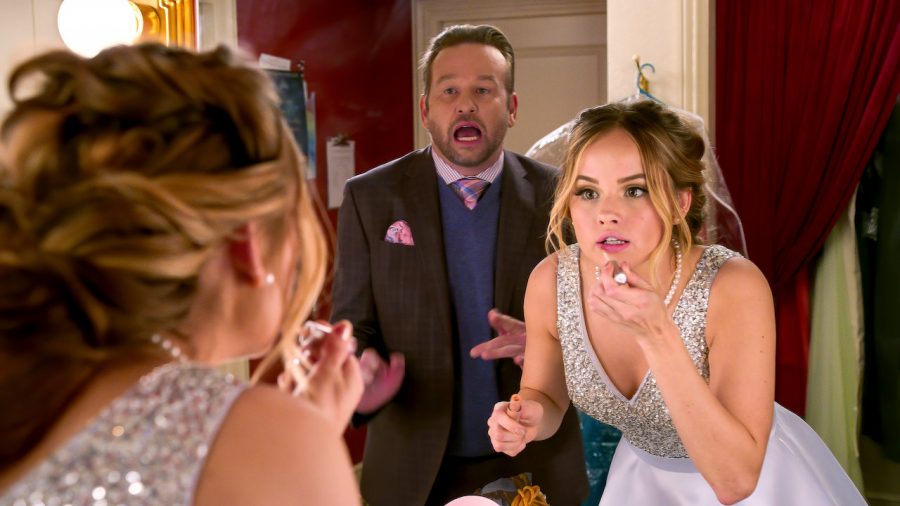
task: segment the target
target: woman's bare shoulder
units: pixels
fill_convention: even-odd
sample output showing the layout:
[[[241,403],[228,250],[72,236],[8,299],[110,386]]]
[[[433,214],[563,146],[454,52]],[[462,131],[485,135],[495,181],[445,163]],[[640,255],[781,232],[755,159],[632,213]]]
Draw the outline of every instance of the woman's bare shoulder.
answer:
[[[771,291],[765,277],[758,267],[751,261],[743,257],[735,256],[724,262],[717,273],[712,285],[710,299],[711,303],[715,301],[726,307],[730,304],[751,298],[771,299]]]
[[[556,276],[559,260],[559,252],[555,252],[550,254],[538,263],[533,269],[529,278],[529,289],[532,285],[544,287],[548,285],[555,286]]]
[[[710,345],[724,337],[729,341],[745,344],[749,336],[765,336],[774,342],[775,322],[773,297],[767,280],[759,268],[748,259],[741,257],[733,257],[724,263],[718,271],[710,289],[707,321],[707,337]]]
[[[304,399],[290,396],[272,387],[262,385],[249,388],[241,394],[228,414],[212,447],[197,487],[196,504],[242,504],[249,503],[294,504],[359,504],[359,497],[348,454],[342,439],[343,427],[329,420],[312,404]]]
[[[556,282],[556,275],[558,263],[558,253],[552,253],[543,259],[533,270],[528,281],[524,303],[526,326],[530,329],[543,329],[551,336],[556,337],[556,313],[557,305]],[[530,330],[529,335],[537,334]]]

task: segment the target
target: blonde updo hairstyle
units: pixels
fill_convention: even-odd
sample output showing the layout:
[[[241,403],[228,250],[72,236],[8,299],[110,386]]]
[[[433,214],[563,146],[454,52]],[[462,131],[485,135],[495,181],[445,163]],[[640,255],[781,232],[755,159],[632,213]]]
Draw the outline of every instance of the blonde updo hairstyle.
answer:
[[[88,60],[60,50],[38,56],[15,68],[8,85],[14,108],[2,125],[0,160],[0,371],[0,434],[0,466],[6,467],[32,449],[100,367],[112,359],[150,348],[151,334],[176,328],[191,308],[197,289],[198,275],[211,254],[235,236],[235,229],[251,221],[259,223],[274,255],[289,236],[298,238],[297,288],[288,304],[281,330],[283,336],[295,336],[314,303],[324,281],[328,242],[320,224],[320,208],[304,182],[305,164],[279,112],[277,96],[268,77],[226,47],[199,54],[155,44],[111,48]]]
[[[557,185],[549,222],[546,244],[549,252],[557,251],[567,244],[567,238],[574,237],[569,204],[575,189],[579,165],[584,152],[596,139],[618,128],[627,133],[637,145],[647,182],[651,202],[664,225],[663,237],[651,255],[652,272],[656,273],[656,267],[674,239],[685,252],[695,243],[699,243],[698,235],[703,224],[703,213],[706,197],[703,187],[704,182],[702,157],[705,149],[702,137],[680,119],[678,115],[651,99],[625,103],[613,103],[587,109],[580,113],[575,123],[566,149],[561,176]],[[692,193],[691,205],[683,219],[677,219],[681,216],[677,191],[688,190]]]

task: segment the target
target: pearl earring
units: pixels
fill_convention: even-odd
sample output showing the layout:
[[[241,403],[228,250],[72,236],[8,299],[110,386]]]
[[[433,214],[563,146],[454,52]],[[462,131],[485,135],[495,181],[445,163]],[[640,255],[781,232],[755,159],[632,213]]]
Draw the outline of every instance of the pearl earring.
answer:
[[[275,282],[275,277],[273,273],[267,273],[265,276],[264,280],[264,284],[267,285],[273,285]]]

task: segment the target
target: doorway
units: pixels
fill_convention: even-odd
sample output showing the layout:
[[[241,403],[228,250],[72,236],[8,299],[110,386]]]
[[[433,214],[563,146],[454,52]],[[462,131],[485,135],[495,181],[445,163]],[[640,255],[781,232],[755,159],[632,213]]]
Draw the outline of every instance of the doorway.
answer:
[[[503,147],[524,154],[537,140],[576,116],[582,109],[606,102],[607,65],[606,46],[606,0],[575,1],[569,0],[498,0],[490,2],[479,1],[420,0],[413,3],[413,54],[414,100],[416,104],[423,89],[417,61],[426,49],[431,38],[446,26],[457,24],[488,24],[496,26],[508,37],[516,53],[516,89],[519,99],[518,121],[515,127],[509,130]],[[414,117],[416,148],[422,148],[430,142],[427,131],[422,127],[416,107]]]

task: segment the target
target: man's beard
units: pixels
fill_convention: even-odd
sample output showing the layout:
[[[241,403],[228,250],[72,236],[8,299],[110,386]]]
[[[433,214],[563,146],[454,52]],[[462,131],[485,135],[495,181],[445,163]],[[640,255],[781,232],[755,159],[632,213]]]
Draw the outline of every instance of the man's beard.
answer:
[[[480,123],[482,146],[476,151],[464,151],[456,149],[453,145],[453,125],[442,135],[436,135],[437,127],[429,118],[427,122],[427,128],[431,135],[433,143],[444,156],[453,164],[460,167],[471,168],[481,166],[494,154],[501,145],[508,129],[505,118],[494,125],[492,136],[486,134],[487,129]]]

